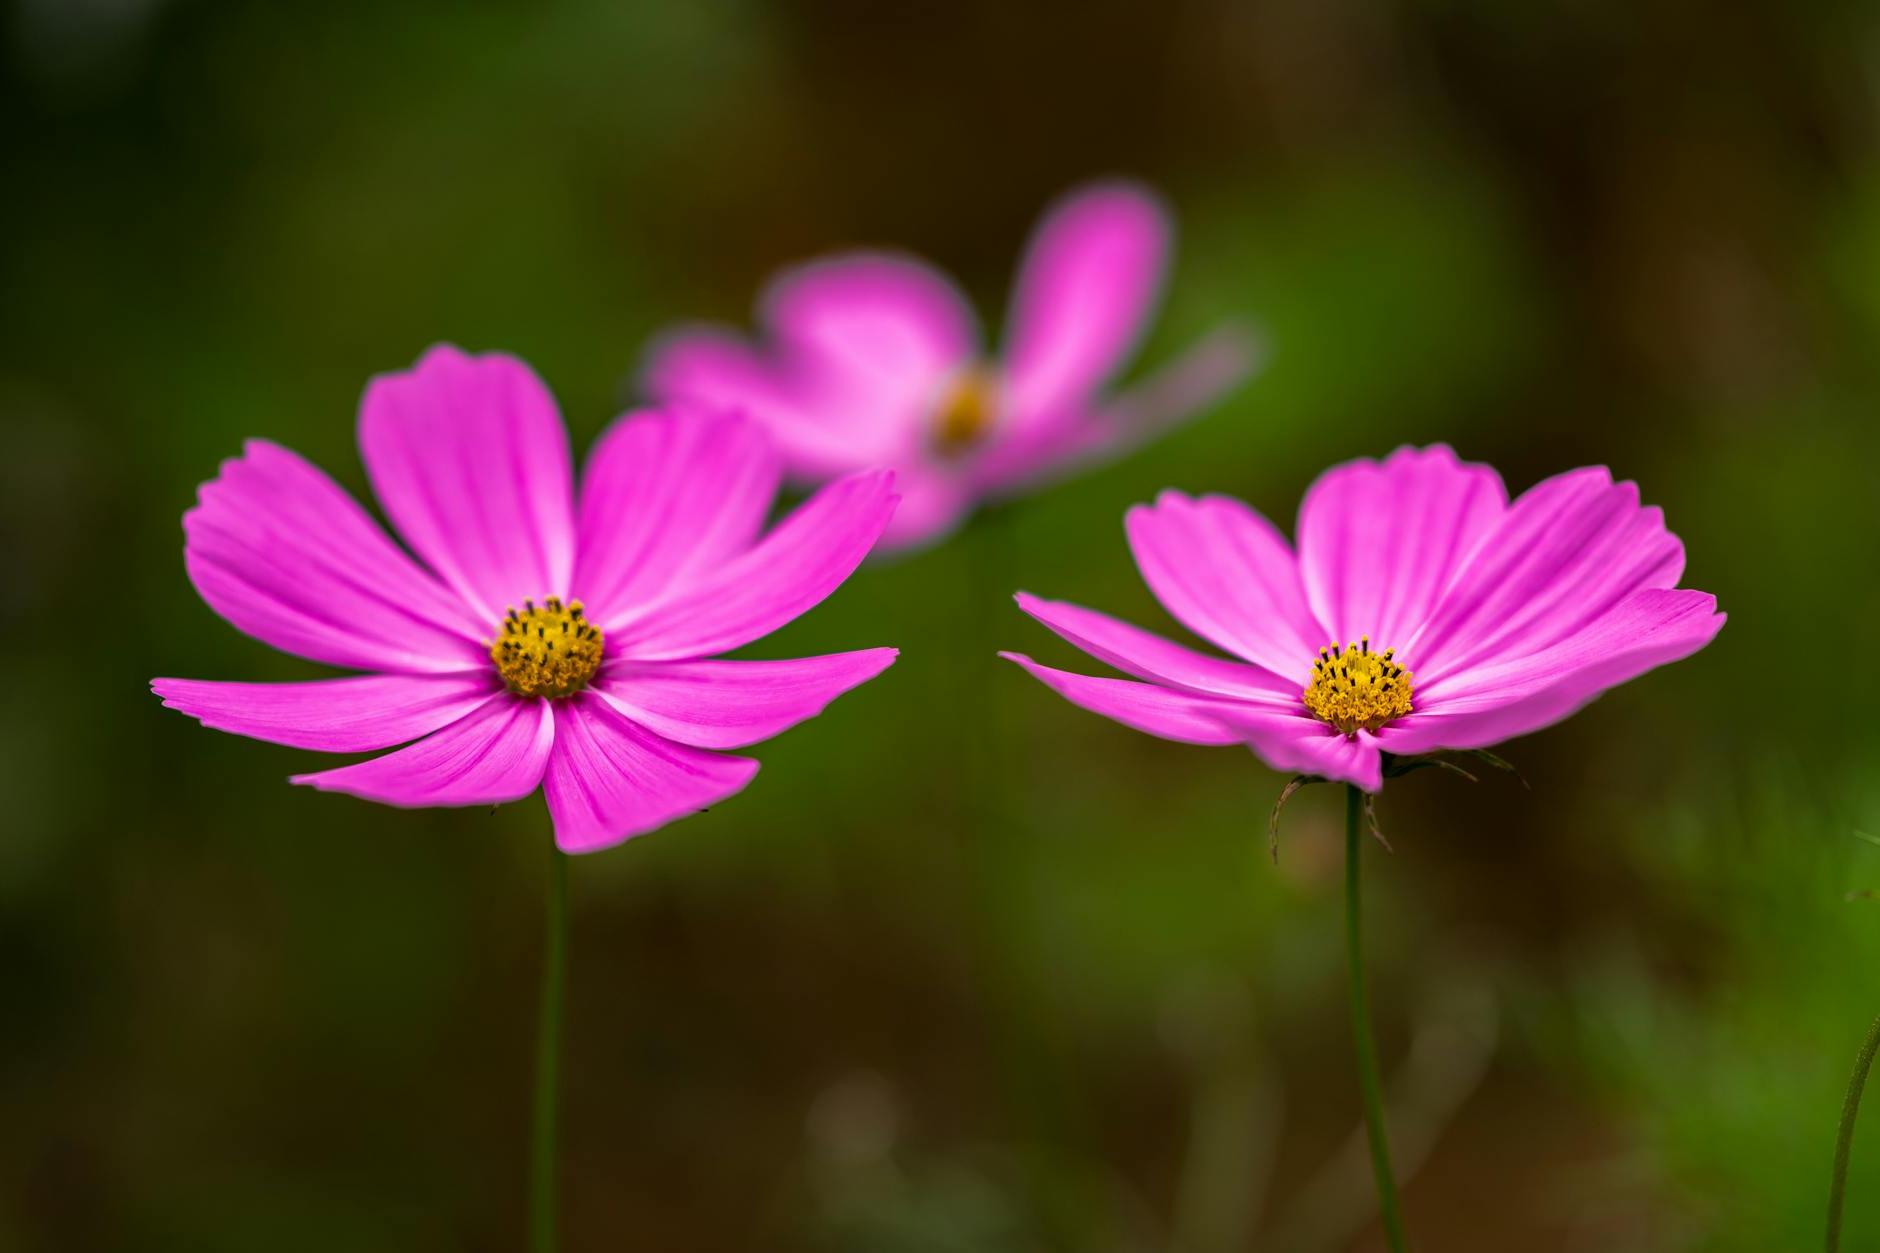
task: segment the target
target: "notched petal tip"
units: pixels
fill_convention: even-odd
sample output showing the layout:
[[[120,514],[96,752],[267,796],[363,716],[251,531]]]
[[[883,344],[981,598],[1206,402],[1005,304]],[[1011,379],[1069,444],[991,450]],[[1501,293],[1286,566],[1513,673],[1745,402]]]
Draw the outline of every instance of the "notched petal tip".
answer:
[[[1133,543],[1141,540],[1143,529],[1155,526],[1158,520],[1174,516],[1194,507],[1198,501],[1179,489],[1165,488],[1158,492],[1151,501],[1138,502],[1128,507],[1124,515],[1124,532]]]
[[[1178,509],[1197,505],[1200,499],[1179,489],[1165,488],[1157,493],[1152,503],[1140,503],[1132,508],[1131,513],[1151,514],[1162,509]]]
[[[434,342],[421,352],[415,362],[413,367],[419,369],[448,362],[463,362],[473,360],[473,355],[451,341],[442,340]]]

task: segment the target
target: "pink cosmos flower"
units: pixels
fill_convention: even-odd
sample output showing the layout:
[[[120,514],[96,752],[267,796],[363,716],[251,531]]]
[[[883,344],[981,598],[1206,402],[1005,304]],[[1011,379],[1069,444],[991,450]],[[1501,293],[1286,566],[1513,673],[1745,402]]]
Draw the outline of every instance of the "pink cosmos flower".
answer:
[[[1439,446],[1334,466],[1311,487],[1300,508],[1296,551],[1270,522],[1236,499],[1169,492],[1127,514],[1127,534],[1137,564],[1156,599],[1185,626],[1232,656],[1208,656],[1089,609],[1019,594],[1020,607],[1064,639],[1135,679],[1095,678],[1045,667],[1022,655],[1004,654],[1072,702],[1155,736],[1197,744],[1245,744],[1274,768],[1380,790],[1384,756],[1482,748],[1561,720],[1607,689],[1704,647],[1725,622],[1711,594],[1678,588],[1684,549],[1656,507],[1641,507],[1635,483],[1615,483],[1605,467],[1578,469],[1547,479],[1510,503],[1498,473]]]
[[[758,315],[769,343],[757,349],[729,330],[690,327],[664,336],[649,354],[643,383],[656,400],[697,402],[748,413],[763,422],[780,441],[792,476],[809,483],[867,467],[892,466],[904,498],[882,542],[893,547],[932,541],[949,531],[979,499],[1009,495],[1135,443],[1217,398],[1249,370],[1252,350],[1239,330],[1219,331],[1162,374],[1123,396],[1106,396],[1105,386],[1128,363],[1158,301],[1172,243],[1169,217],[1149,191],[1126,182],[1081,187],[1049,211],[1032,239],[1017,282],[1005,345],[997,360],[988,359],[967,301],[947,278],[916,258],[886,253],[851,253],[783,272],[761,298]]]
[[[625,416],[599,439],[576,494],[567,434],[549,390],[522,361],[436,346],[410,371],[376,377],[364,392],[359,419],[360,451],[377,497],[420,565],[328,476],[289,450],[257,439],[224,465],[184,520],[186,570],[205,602],[235,627],[281,650],[370,675],[281,684],[158,679],[151,685],[164,702],[213,728],[307,749],[352,753],[407,746],[356,764],[294,777],[293,782],[404,807],[481,805],[518,800],[543,786],[559,846],[570,853],[600,849],[706,807],[739,791],[758,770],[755,760],[713,752],[754,744],[820,712],[834,697],[881,672],[897,655],[891,647],[776,662],[710,659],[771,632],[825,599],[857,567],[886,526],[896,501],[889,472],[860,473],[833,483],[760,538],[780,483],[781,461],[761,429],[741,418],[653,412]]]

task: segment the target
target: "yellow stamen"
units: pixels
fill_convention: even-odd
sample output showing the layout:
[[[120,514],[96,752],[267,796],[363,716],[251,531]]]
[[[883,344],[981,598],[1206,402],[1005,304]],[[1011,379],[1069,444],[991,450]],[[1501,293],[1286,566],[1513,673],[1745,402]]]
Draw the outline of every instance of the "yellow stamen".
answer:
[[[1311,680],[1303,693],[1304,704],[1313,715],[1351,737],[1361,728],[1374,731],[1412,711],[1412,674],[1393,660],[1394,648],[1373,654],[1366,636],[1358,643],[1341,647],[1335,643],[1319,651]]]
[[[986,369],[975,366],[963,370],[951,381],[934,410],[932,440],[936,449],[944,455],[959,455],[976,445],[990,430],[997,416],[998,389],[995,377]]]
[[[527,697],[565,697],[584,690],[600,665],[604,640],[601,630],[584,619],[582,602],[549,597],[540,608],[531,599],[520,614],[511,606],[502,624],[502,632],[491,645],[490,655],[509,690]]]

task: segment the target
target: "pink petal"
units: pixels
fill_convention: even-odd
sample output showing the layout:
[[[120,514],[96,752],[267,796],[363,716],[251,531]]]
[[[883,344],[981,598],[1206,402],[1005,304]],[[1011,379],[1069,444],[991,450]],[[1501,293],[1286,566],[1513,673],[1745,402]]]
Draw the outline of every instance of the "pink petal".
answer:
[[[1459,671],[1417,689],[1416,712],[1379,732],[1383,748],[1394,753],[1420,753],[1442,748],[1482,748],[1538,729],[1566,717],[1608,689],[1656,667],[1693,654],[1711,641],[1725,622],[1711,594],[1685,589],[1649,589],[1635,592],[1582,630],[1537,652]]]
[[[769,514],[779,486],[781,467],[777,451],[760,427],[746,418],[643,411],[620,419],[602,437],[589,460],[582,482],[578,553],[570,594],[584,600],[588,617],[607,630],[639,606],[683,588],[751,546]]]
[[[763,425],[782,451],[793,474],[814,480],[869,467],[883,455],[892,455],[904,443],[900,434],[868,419],[866,413],[833,412],[815,403],[802,386],[731,332],[711,327],[690,327],[660,336],[649,351],[642,378],[645,391],[659,405],[690,405],[706,411],[741,414]]]
[[[1226,698],[1205,696],[1145,682],[1090,677],[1043,666],[1020,654],[1001,653],[1076,705],[1158,738],[1203,745],[1243,744],[1274,769],[1353,783],[1373,793],[1382,787],[1380,748],[1375,738],[1363,732],[1349,739],[1303,713]]]
[[[704,809],[740,791],[758,771],[757,761],[705,752],[668,741],[632,721],[591,690],[555,703],[555,747],[547,769],[545,792],[559,847],[573,854],[605,848]]]
[[[677,594],[642,611],[607,636],[611,654],[642,661],[693,659],[712,656],[761,638],[821,602],[853,572],[884,530],[896,503],[890,471],[874,471],[848,476],[820,490],[751,549]]]
[[[609,669],[595,688],[622,714],[662,737],[696,747],[716,749],[739,748],[765,740],[817,714],[838,696],[885,670],[899,653],[891,647],[789,660],[721,660],[622,664]]]
[[[982,489],[1002,496],[1028,491],[1122,457],[1208,409],[1259,366],[1263,350],[1257,338],[1244,327],[1232,325],[1217,329],[1172,362],[1123,393],[1062,410],[1054,419],[1030,421],[984,449],[971,463],[972,478]]]
[[[555,736],[555,723],[546,700],[520,698],[501,692],[468,715],[414,744],[360,763],[322,772],[295,776],[289,781],[401,807],[459,806],[508,802],[530,795],[542,780]]]
[[[879,543],[881,551],[907,550],[934,544],[950,535],[965,519],[974,502],[972,490],[959,476],[916,462],[896,470],[895,487],[901,498]]]
[[[1482,539],[1496,528],[1507,511],[1507,496],[1499,476],[1490,466],[1461,463],[1446,445],[1425,449],[1401,448],[1382,463],[1366,459],[1335,466],[1316,481],[1302,502],[1298,531],[1300,567],[1308,599],[1319,621],[1330,629],[1329,642],[1355,642],[1368,634],[1375,648],[1403,647],[1428,617]]]
[[[1300,685],[1289,683],[1263,668],[1201,654],[1104,614],[1064,602],[1048,601],[1020,592],[1015,598],[1020,608],[1073,645],[1116,668],[1141,679],[1202,694],[1232,697],[1262,703],[1282,703],[1295,708],[1300,704]]]
[[[380,502],[407,543],[494,626],[510,604],[568,593],[574,553],[570,456],[567,435],[551,394],[528,366],[502,353],[472,357],[444,344],[429,350],[411,371],[377,376],[368,386],[361,407],[358,432],[363,458]]]
[[[200,488],[200,504],[184,516],[186,569],[202,598],[233,626],[283,651],[340,666],[403,672],[459,670],[489,664],[480,621],[460,600],[402,553],[355,500],[323,473],[291,451],[262,441],[249,441],[242,457],[224,462],[219,477]]]
[[[828,385],[828,392],[870,402],[880,411],[871,416],[850,411],[852,417],[878,424],[889,415],[923,420],[939,383],[978,354],[977,335],[971,308],[947,278],[915,258],[879,253],[853,253],[811,263],[787,272],[774,281],[762,300],[761,317],[784,355],[799,355]]]
[[[1223,719],[1268,766],[1282,772],[1312,775],[1333,781],[1353,784],[1370,793],[1381,790],[1383,782],[1380,740],[1364,730],[1350,737],[1305,714],[1243,705],[1222,715]]]
[[[1399,649],[1416,674],[1418,691],[1440,678],[1466,668],[1535,653],[1565,639],[1598,619],[1637,590],[1674,587],[1683,569],[1683,545],[1665,527],[1660,509],[1640,507],[1636,484],[1614,482],[1603,466],[1572,471],[1541,482],[1514,502],[1501,524],[1482,542],[1424,627]]]
[[[1054,411],[1077,404],[1106,382],[1132,353],[1157,302],[1170,248],[1172,227],[1160,202],[1144,188],[1130,183],[1106,183],[1078,189],[1047,212],[1028,249],[1014,295],[1007,353],[1011,408],[1019,423],[1047,419]]]
[[[924,454],[933,409],[951,377],[977,357],[977,336],[970,310],[955,288],[942,276],[916,259],[887,254],[853,253],[807,264],[782,273],[761,299],[759,315],[770,341],[760,353],[720,330],[694,329],[667,336],[653,349],[644,377],[654,399],[742,412],[765,424],[783,448],[793,474],[810,479],[917,459]]]
[[[198,719],[204,726],[279,744],[328,752],[374,751],[417,739],[458,720],[485,703],[501,687],[493,670],[446,675],[377,675],[288,683],[242,683],[160,678],[152,682],[152,690],[171,708]]]
[[[1171,491],[1162,493],[1155,505],[1131,508],[1126,524],[1135,561],[1155,596],[1172,615],[1201,637],[1302,687],[1313,659],[1328,637],[1308,607],[1295,559],[1284,537],[1265,519],[1241,502],[1220,495],[1196,499]]]
[[[1223,719],[1234,710],[1232,702],[1137,681],[1087,676],[1046,667],[1021,654],[1002,651],[999,655],[1015,663],[1075,705],[1151,735],[1179,742],[1204,745],[1224,745],[1242,742],[1243,735]]]

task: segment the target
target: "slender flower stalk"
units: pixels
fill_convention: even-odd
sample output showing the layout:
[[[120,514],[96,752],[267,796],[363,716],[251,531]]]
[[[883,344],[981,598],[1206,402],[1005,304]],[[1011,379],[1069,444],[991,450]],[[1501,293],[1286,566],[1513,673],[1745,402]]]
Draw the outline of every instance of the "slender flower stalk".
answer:
[[[754,421],[712,410],[629,414],[600,437],[577,488],[567,432],[549,389],[518,359],[436,346],[411,370],[373,379],[359,407],[360,448],[377,497],[408,547],[399,547],[364,508],[322,472],[289,450],[257,439],[222,467],[184,519],[186,570],[206,603],[235,627],[290,654],[367,674],[285,683],[237,683],[161,678],[151,684],[164,703],[214,728],[309,750],[380,755],[290,781],[399,807],[494,805],[543,793],[554,831],[533,1129],[531,1248],[555,1250],[557,1115],[567,941],[566,854],[598,851],[705,809],[743,790],[759,769],[756,760],[724,753],[776,736],[888,667],[897,651],[881,648],[800,659],[724,660],[719,656],[765,636],[822,602],[854,571],[883,533],[897,503],[890,471],[864,471],[831,482],[774,527],[766,528],[784,472],[776,444]]]
[[[1511,501],[1499,474],[1440,445],[1332,467],[1304,495],[1294,541],[1240,500],[1169,492],[1128,512],[1125,529],[1137,565],[1154,596],[1173,617],[1221,651],[1207,654],[1084,607],[1018,593],[1019,607],[1070,644],[1130,677],[1098,677],[1048,667],[1018,653],[1004,655],[1074,704],[1165,740],[1249,749],[1269,766],[1295,775],[1279,799],[1312,782],[1348,784],[1346,881],[1351,1005],[1368,1135],[1386,1234],[1394,1251],[1405,1247],[1389,1156],[1361,952],[1359,829],[1384,781],[1442,761],[1434,753],[1469,750],[1497,763],[1488,747],[1561,720],[1612,687],[1704,648],[1725,623],[1712,595],[1680,587],[1685,551],[1657,508],[1641,505],[1638,488],[1595,466],[1556,475]]]
[[[1403,1253],[1407,1245],[1390,1154],[1376,1044],[1372,1026],[1362,947],[1360,858],[1363,843],[1361,832],[1364,793],[1356,786],[1346,785],[1345,893],[1349,996],[1361,1096],[1374,1177],[1379,1199],[1379,1214],[1390,1253]]]
[[[565,1010],[569,930],[567,895],[567,855],[551,844],[547,884],[547,898],[533,1114],[531,1190],[531,1253],[555,1253],[559,1245],[558,1167],[561,1045]]]
[[[1838,1253],[1840,1248],[1847,1174],[1855,1126],[1865,1082],[1880,1045],[1880,1018],[1876,1018],[1857,1055],[1853,1072],[1845,1098],[1837,1134],[1831,1178],[1826,1246],[1828,1253]]]

